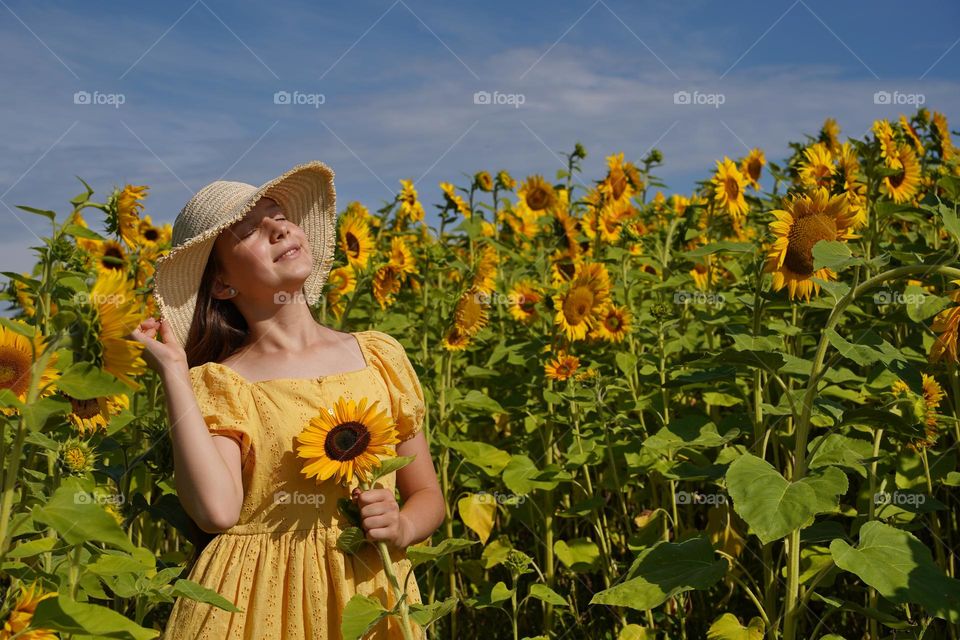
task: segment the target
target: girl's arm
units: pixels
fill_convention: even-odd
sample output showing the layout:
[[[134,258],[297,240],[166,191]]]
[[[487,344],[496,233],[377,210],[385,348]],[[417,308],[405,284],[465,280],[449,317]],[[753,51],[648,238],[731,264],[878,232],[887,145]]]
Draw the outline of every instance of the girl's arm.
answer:
[[[191,383],[189,369],[185,363],[167,365],[161,371],[171,425],[171,436],[175,469],[175,484],[177,493],[185,510],[201,529],[209,533],[217,533],[230,528],[238,521],[243,499],[240,446],[234,441],[225,436],[211,436],[199,408]]]
[[[414,461],[396,472],[396,482],[403,504],[401,508],[396,501],[393,491],[378,488],[358,493],[358,503],[368,539],[386,541],[401,549],[429,538],[443,522],[445,517],[445,502],[438,481],[426,438],[421,430],[413,437],[398,445],[396,451],[399,456],[415,456]]]

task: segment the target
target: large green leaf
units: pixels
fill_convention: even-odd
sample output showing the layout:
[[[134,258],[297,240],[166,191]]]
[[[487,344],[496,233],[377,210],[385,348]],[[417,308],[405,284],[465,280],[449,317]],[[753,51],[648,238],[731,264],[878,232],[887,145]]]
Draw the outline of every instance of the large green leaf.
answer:
[[[359,640],[389,612],[374,598],[360,594],[355,594],[347,603],[342,613],[341,630],[343,640]]]
[[[57,384],[58,388],[73,397],[82,400],[124,393],[129,390],[124,383],[95,365],[85,362],[79,362],[68,367],[58,379]]]
[[[77,602],[62,594],[42,601],[37,605],[31,624],[37,628],[51,629],[63,633],[80,634],[104,638],[111,638],[125,640],[145,640],[158,637],[159,631],[142,627],[119,613],[103,606]]]
[[[932,615],[957,623],[960,619],[960,580],[948,577],[933,561],[930,550],[917,538],[910,533],[878,521],[871,521],[862,526],[859,533],[859,546],[855,548],[839,538],[830,543],[831,553],[837,566],[856,575],[890,601],[897,603],[921,604]]]
[[[496,476],[509,464],[511,457],[509,453],[489,444],[481,442],[452,440],[438,430],[436,437],[441,444],[450,448],[462,455],[467,462],[477,466],[490,476]]]
[[[585,537],[566,540],[557,540],[554,545],[554,550],[558,559],[572,571],[583,572],[591,571],[599,560],[600,556],[600,549],[593,541]]]
[[[837,467],[827,467],[821,470],[811,471],[809,475],[796,482],[787,481],[771,464],[751,454],[744,454],[731,463],[726,474],[728,489],[735,510],[748,524],[753,532],[766,544],[784,537],[795,530],[813,524],[815,514],[834,511],[838,508],[839,496],[847,492],[848,482],[846,475]]]
[[[75,478],[67,478],[46,504],[33,508],[33,519],[54,528],[67,543],[74,545],[86,542],[104,543],[133,552],[135,547],[113,517],[103,509]]]
[[[510,462],[503,471],[502,476],[504,482],[511,491],[520,495],[526,495],[534,489],[544,489],[549,490],[555,488],[560,481],[569,481],[571,477],[570,473],[562,470],[556,465],[549,465],[543,469],[538,469],[532,460],[524,455],[518,454],[512,456]]]
[[[765,626],[761,618],[757,617],[752,618],[747,627],[742,626],[736,616],[731,613],[724,613],[712,623],[708,630],[707,635],[707,640],[764,640]]]
[[[178,579],[174,584],[172,592],[174,596],[181,596],[201,602],[213,605],[230,612],[239,612],[243,611],[219,593],[202,585],[187,579]]]
[[[656,607],[677,594],[696,589],[707,589],[720,580],[727,570],[728,564],[724,558],[715,559],[713,547],[707,538],[702,536],[677,543],[663,541],[641,552],[627,573],[627,580],[610,588],[595,594],[589,603],[631,607],[638,610],[646,610]]]
[[[716,426],[706,414],[689,414],[674,419],[643,442],[643,448],[670,459],[679,449],[688,448],[701,449],[721,446],[735,438],[739,433],[739,429],[733,428],[722,435],[718,433]]]
[[[433,546],[416,545],[408,547],[406,551],[407,557],[411,562],[412,568],[427,562],[436,560],[476,544],[478,542],[469,540],[457,538],[449,538],[444,540],[440,544]]]
[[[426,627],[438,619],[450,613],[456,608],[457,602],[457,597],[452,596],[440,601],[436,601],[427,605],[416,603],[410,603],[410,618],[422,627]]]

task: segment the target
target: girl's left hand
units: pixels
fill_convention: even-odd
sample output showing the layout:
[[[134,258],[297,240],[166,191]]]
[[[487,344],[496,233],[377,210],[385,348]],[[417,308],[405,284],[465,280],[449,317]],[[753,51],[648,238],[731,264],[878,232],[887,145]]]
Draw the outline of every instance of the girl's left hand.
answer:
[[[363,529],[365,530],[367,540],[374,542],[383,541],[398,548],[405,548],[408,544],[408,529],[406,519],[401,513],[393,491],[381,488],[376,488],[363,491],[356,487],[352,494],[360,509]]]

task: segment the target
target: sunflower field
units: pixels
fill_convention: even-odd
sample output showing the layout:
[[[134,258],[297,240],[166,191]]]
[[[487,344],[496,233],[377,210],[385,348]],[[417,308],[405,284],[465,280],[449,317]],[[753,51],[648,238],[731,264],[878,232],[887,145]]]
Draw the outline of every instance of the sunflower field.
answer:
[[[578,142],[552,177],[480,171],[459,185],[444,182],[430,203],[405,179],[394,200],[375,210],[353,201],[339,214],[337,262],[315,312],[318,322],[344,331],[379,329],[400,339],[417,370],[427,399],[426,431],[446,499],[447,519],[430,542],[410,547],[433,638],[763,639],[960,638],[960,468],[960,379],[957,341],[960,330],[960,158],[944,114],[922,109],[895,121],[878,120],[864,137],[843,139],[833,118],[776,162],[758,148],[741,158],[723,157],[691,192],[667,194],[656,174],[664,159],[657,149],[633,162],[620,153],[606,157],[606,174],[590,178],[581,169],[587,152]],[[67,214],[19,206],[51,223],[31,273],[5,272],[11,319],[0,319],[0,457],[3,461],[0,530],[0,640],[84,637],[151,639],[162,629],[176,596],[229,608],[226,598],[186,579],[193,550],[175,489],[163,386],[128,335],[143,319],[158,314],[151,292],[154,264],[170,247],[171,229],[145,215],[148,187],[127,185],[98,200],[86,182]],[[106,236],[92,230],[84,218],[102,214]],[[425,207],[436,207],[440,224],[427,226]]]

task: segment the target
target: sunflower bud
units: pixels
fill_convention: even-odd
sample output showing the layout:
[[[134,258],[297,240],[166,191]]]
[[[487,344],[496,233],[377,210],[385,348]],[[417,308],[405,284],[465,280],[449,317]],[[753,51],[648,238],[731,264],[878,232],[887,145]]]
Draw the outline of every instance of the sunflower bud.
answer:
[[[96,457],[90,447],[84,442],[76,438],[72,438],[61,444],[59,451],[59,461],[62,467],[70,474],[82,476],[92,471],[95,465]]]

